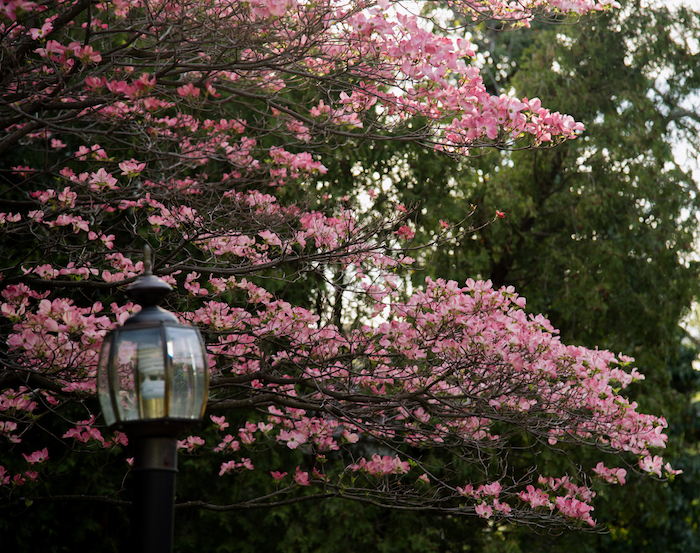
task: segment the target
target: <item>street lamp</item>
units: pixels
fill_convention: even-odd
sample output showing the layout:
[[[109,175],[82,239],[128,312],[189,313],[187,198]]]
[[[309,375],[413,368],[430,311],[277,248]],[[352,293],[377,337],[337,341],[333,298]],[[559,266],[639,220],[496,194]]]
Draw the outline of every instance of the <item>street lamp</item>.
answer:
[[[129,317],[124,324],[106,336],[102,346],[98,367],[98,394],[104,418],[109,427],[126,432],[134,449],[133,482],[133,531],[136,550],[149,553],[169,553],[172,549],[175,484],[177,469],[177,436],[193,423],[202,419],[207,399],[209,376],[205,347],[198,329],[178,322],[177,317],[158,305],[172,289],[169,284],[152,274],[150,249],[147,245],[144,249],[144,274],[126,288],[127,295],[142,307],[141,311]]]

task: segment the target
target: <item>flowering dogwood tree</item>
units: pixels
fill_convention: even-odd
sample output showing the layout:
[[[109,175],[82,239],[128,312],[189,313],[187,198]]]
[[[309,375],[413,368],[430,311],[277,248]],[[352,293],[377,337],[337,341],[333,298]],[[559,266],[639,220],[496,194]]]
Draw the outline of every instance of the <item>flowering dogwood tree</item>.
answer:
[[[416,141],[456,156],[484,147],[536,147],[574,138],[583,125],[565,115],[550,112],[536,99],[488,95],[473,60],[475,54],[463,29],[436,30],[448,19],[476,22],[494,18],[525,26],[534,18],[609,9],[614,2],[462,0],[444,3],[454,16],[431,20],[440,6],[350,0],[225,2],[52,0],[42,3],[0,0],[2,84],[0,150],[10,165],[2,167],[0,234],[5,253],[0,279],[3,342],[0,372],[0,438],[3,442],[0,488],[6,510],[40,498],[69,499],[50,490],[69,458],[99,457],[128,471],[126,459],[112,454],[126,446],[126,436],[103,430],[95,402],[95,370],[102,337],[137,308],[118,293],[143,270],[137,253],[146,239],[157,253],[154,271],[177,288],[171,304],[181,318],[204,329],[212,374],[207,427],[180,442],[184,452],[216,457],[222,480],[287,458],[266,475],[268,485],[258,495],[236,498],[227,507],[268,505],[339,496],[380,505],[534,524],[594,524],[592,479],[624,485],[629,466],[657,476],[675,472],[652,449],[665,446],[664,419],[643,413],[619,391],[642,377],[625,356],[564,345],[545,317],[525,314],[525,300],[509,288],[494,290],[489,282],[428,280],[422,289],[406,294],[396,273],[413,263],[405,246],[413,235],[406,209],[398,204],[393,219],[373,219],[338,199],[314,196],[325,171],[324,160],[349,141]],[[547,448],[566,454],[572,445],[600,449],[601,462],[555,474],[536,464],[537,452]],[[342,317],[343,302],[354,302],[355,324]],[[82,500],[101,499],[88,491]]]

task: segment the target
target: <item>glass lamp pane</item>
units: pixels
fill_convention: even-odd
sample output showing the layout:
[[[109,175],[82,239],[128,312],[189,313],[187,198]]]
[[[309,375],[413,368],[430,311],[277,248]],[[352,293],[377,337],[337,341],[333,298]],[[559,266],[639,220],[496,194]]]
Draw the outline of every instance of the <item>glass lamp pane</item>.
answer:
[[[121,328],[114,340],[114,358],[115,370],[112,375],[114,388],[118,390],[117,407],[117,418],[121,421],[161,418],[167,416],[167,395],[162,332],[160,326],[153,328]]]
[[[110,392],[109,379],[108,373],[111,349],[113,335],[109,334],[104,340],[100,354],[97,377],[97,386],[98,396],[105,421],[108,426],[112,425],[116,422],[116,418],[112,404]]]
[[[141,419],[154,419],[168,416],[166,373],[162,334],[161,327],[138,330],[137,359],[136,369],[138,374],[139,384],[138,388],[139,394],[139,414]]]
[[[135,371],[137,351],[137,342],[135,333],[120,329],[115,337],[113,348],[113,367],[110,375],[112,388],[116,391],[116,399],[117,419],[121,422],[138,419],[138,402],[136,390]]]
[[[170,359],[172,370],[172,380],[170,416],[176,418],[198,419],[202,417],[207,392],[208,376],[202,340],[197,329],[189,327],[166,327],[167,352]]]

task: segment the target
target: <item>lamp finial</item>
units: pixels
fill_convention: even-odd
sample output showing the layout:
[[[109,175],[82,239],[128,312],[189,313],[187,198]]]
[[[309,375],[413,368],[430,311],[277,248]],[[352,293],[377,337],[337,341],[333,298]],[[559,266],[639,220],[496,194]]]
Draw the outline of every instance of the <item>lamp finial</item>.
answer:
[[[147,242],[143,249],[143,259],[144,275],[152,275],[152,251]]]
[[[143,249],[143,262],[144,272],[133,282],[126,289],[127,295],[143,307],[152,306],[157,306],[173,288],[162,279],[154,275],[152,271],[152,250],[147,243]]]

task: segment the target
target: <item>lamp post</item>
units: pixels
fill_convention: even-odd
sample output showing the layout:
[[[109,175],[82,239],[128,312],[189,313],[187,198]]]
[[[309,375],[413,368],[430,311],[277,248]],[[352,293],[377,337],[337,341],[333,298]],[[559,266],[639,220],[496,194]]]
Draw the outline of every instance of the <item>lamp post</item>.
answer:
[[[98,394],[104,417],[108,426],[125,432],[134,447],[132,529],[136,551],[152,553],[170,553],[172,549],[175,485],[177,469],[177,436],[189,426],[203,417],[207,397],[209,377],[204,344],[198,329],[178,322],[177,317],[158,305],[172,289],[169,284],[152,274],[150,249],[147,245],[144,249],[144,273],[126,289],[128,296],[143,307],[141,311],[129,317],[124,324],[107,335],[103,343],[98,366]]]

